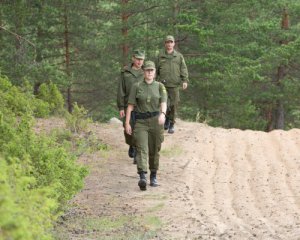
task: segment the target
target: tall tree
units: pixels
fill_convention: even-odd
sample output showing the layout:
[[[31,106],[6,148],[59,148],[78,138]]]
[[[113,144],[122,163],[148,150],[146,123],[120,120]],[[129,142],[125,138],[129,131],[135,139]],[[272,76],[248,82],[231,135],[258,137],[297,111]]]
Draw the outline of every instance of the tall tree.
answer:
[[[24,80],[31,81],[38,93],[38,87],[41,83],[51,81],[57,84],[64,91],[68,108],[75,101],[89,109],[94,119],[104,120],[116,115],[115,98],[120,69],[130,62],[130,52],[136,48],[144,48],[148,59],[154,60],[158,51],[163,47],[163,40],[166,35],[175,35],[177,46],[187,61],[191,81],[188,90],[181,95],[181,117],[199,121],[205,121],[214,126],[246,128],[265,130],[294,127],[300,124],[299,93],[299,41],[300,3],[296,0],[277,0],[266,2],[255,0],[228,1],[224,0],[197,1],[193,0],[150,0],[146,1],[134,0],[116,0],[66,1],[19,0],[15,1],[1,1],[0,64],[1,72],[9,77],[15,84],[22,84]],[[288,30],[281,29],[281,12],[285,7],[289,13],[290,26]],[[280,110],[281,115],[275,115],[274,109]],[[280,40],[287,40],[287,44],[278,44]],[[275,84],[278,79],[280,84]]]

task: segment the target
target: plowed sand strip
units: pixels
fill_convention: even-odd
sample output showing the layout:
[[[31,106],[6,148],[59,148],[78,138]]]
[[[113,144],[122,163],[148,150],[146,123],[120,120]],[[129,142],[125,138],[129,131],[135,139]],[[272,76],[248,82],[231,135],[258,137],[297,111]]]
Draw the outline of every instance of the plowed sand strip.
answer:
[[[213,183],[215,188],[215,192],[216,206],[218,208],[219,214],[222,218],[223,225],[227,227],[226,231],[229,236],[233,236],[235,231],[242,231],[247,239],[250,236],[248,224],[239,216],[234,203],[236,199],[240,195],[236,195],[236,189],[245,188],[246,184],[244,179],[248,171],[249,166],[244,165],[242,169],[235,169],[234,161],[240,161],[240,157],[237,158],[237,156],[243,155],[244,145],[236,145],[235,139],[237,131],[233,130],[219,130],[215,134],[215,138],[213,142],[215,149],[215,155],[214,157],[217,164],[216,172]],[[233,188],[232,186],[233,182],[235,184],[241,184],[241,186],[237,188]],[[239,202],[244,202],[244,199],[240,199]],[[243,178],[238,179],[241,175]]]
[[[248,160],[252,165],[253,170],[250,182],[251,187],[253,196],[255,197],[255,201],[258,209],[260,210],[262,217],[258,226],[257,227],[261,230],[264,237],[270,237],[274,238],[278,236],[277,229],[277,225],[273,218],[274,214],[274,210],[278,204],[274,198],[274,194],[273,189],[275,188],[271,186],[272,182],[272,175],[276,172],[278,167],[271,164],[270,161],[278,161],[277,153],[273,153],[274,150],[269,146],[270,142],[269,141],[268,134],[263,132],[259,132],[247,131],[247,138],[249,142]]]
[[[298,211],[300,206],[299,204],[300,194],[300,138],[292,138],[293,132],[297,134],[295,137],[299,136],[300,132],[297,133],[294,131],[285,132],[281,131],[274,131],[270,134],[274,140],[274,145],[281,153],[281,161],[284,165],[286,169],[286,173],[285,175],[287,184],[289,188],[292,193],[291,195],[284,195],[282,201],[286,201],[286,199],[291,199],[287,201],[294,201],[294,204],[298,205]]]
[[[213,183],[216,172],[217,167],[216,162],[214,157],[215,153],[215,145],[213,144],[214,138],[211,133],[207,128],[201,128],[194,132],[198,137],[198,141],[197,145],[192,146],[192,150],[198,158],[194,159],[190,165],[191,173],[196,181],[192,182],[190,181],[189,183],[192,190],[195,194],[192,195],[193,204],[197,210],[198,217],[204,225],[200,231],[204,234],[211,234],[213,233],[218,235],[223,233],[226,228],[222,222],[220,216],[219,211],[216,207],[215,191],[215,187]]]
[[[250,145],[249,154],[249,160],[253,165],[252,177],[250,183],[252,186],[253,193],[256,198],[256,202],[258,207],[261,211],[263,218],[262,220],[266,226],[261,226],[258,228],[264,229],[264,237],[268,236],[273,238],[278,237],[281,239],[286,239],[285,237],[289,237],[287,239],[291,239],[295,236],[294,232],[289,230],[295,221],[293,212],[297,211],[295,205],[285,204],[281,201],[278,201],[281,196],[290,195],[292,194],[291,189],[287,183],[286,179],[286,175],[289,170],[282,162],[281,157],[285,152],[289,151],[288,148],[284,149],[278,149],[274,143],[274,138],[272,135],[260,132],[251,132],[248,137]]]
[[[237,177],[236,181],[233,185],[233,187],[239,186],[239,182],[242,182],[243,189],[235,191],[236,197],[234,203],[239,216],[243,219],[245,223],[248,223],[248,229],[252,234],[252,236],[261,239],[277,239],[275,232],[273,229],[272,225],[261,210],[264,202],[263,195],[266,199],[266,192],[268,189],[267,183],[268,175],[268,165],[265,160],[261,151],[262,150],[257,149],[257,145],[259,146],[259,139],[264,137],[266,135],[258,133],[259,137],[251,131],[241,131],[235,135],[235,141],[239,142],[237,151],[239,154],[235,162],[234,172]],[[267,199],[267,204],[270,204],[271,200]],[[242,151],[238,150],[242,148]]]
[[[285,160],[287,156],[291,157],[291,153],[293,146],[292,144],[285,148],[282,148],[282,141],[281,136],[286,135],[282,132],[278,132],[273,134],[268,134],[270,143],[268,144],[270,147],[269,152],[271,156],[270,160],[270,164],[272,168],[272,172],[270,184],[273,192],[274,198],[278,203],[279,208],[277,209],[277,213],[282,212],[282,215],[289,215],[289,213],[293,213],[297,211],[297,208],[292,198],[287,199],[284,204],[282,201],[285,197],[290,196],[294,196],[295,194],[291,184],[290,177],[295,176],[293,173],[294,171],[295,164],[289,161],[289,163]],[[281,217],[280,215],[278,220],[280,222]],[[285,204],[284,208],[281,207]]]
[[[208,220],[212,215],[219,219],[217,210],[215,210],[212,197],[214,196],[211,181],[216,166],[211,162],[212,157],[206,158],[207,154],[209,157],[213,152],[213,145],[210,144],[210,136],[206,134],[205,129],[200,127],[200,125],[196,128],[194,128],[186,133],[190,136],[194,136],[192,142],[184,141],[179,141],[185,150],[184,154],[182,157],[187,162],[183,165],[182,172],[182,176],[185,180],[188,189],[190,194],[188,198],[190,208],[189,208],[187,217],[184,224],[188,223],[185,239],[193,239],[194,236],[211,236],[215,235],[216,230],[214,223]],[[209,193],[204,195],[204,191]]]
[[[245,238],[249,239],[253,231],[257,236],[254,223],[256,224],[258,220],[262,218],[259,211],[256,206],[249,181],[253,169],[251,163],[248,161],[247,154],[249,148],[248,146],[247,139],[242,131],[233,129],[228,131],[228,133],[225,139],[229,144],[230,153],[229,157],[232,170],[232,173],[229,180],[229,186],[231,194],[231,206],[232,210],[231,217],[233,222],[232,231],[236,232],[242,232]]]
[[[298,234],[300,233],[300,223],[299,216],[300,212],[299,207],[300,193],[299,195],[300,173],[299,175],[300,150],[296,143],[292,138],[290,132],[278,131],[274,131],[269,135],[274,149],[275,147],[280,156],[279,158],[280,162],[284,169],[280,172],[278,174],[274,174],[272,179],[274,183],[274,189],[273,190],[275,198],[278,203],[277,208],[274,209],[275,214],[274,215],[275,222],[279,224],[278,230],[279,236],[289,237],[292,239]],[[277,162],[273,162],[274,165]]]

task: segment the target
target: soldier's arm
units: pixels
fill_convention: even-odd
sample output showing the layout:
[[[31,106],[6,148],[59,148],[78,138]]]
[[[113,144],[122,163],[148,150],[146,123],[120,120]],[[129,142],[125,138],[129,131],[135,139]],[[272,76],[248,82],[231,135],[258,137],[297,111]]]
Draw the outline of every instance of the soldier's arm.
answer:
[[[162,125],[164,124],[166,116],[167,106],[167,92],[164,85],[162,83],[158,83],[160,84],[159,88],[160,94],[160,111],[161,113],[159,117],[159,124]]]
[[[182,83],[182,87],[184,91],[187,88],[189,80],[188,77],[188,71],[183,55],[182,57],[181,66],[180,72],[180,76]]]
[[[182,82],[186,82],[187,83],[189,82],[188,75],[188,71],[187,66],[186,64],[183,56],[181,56],[181,60],[180,73],[180,77]]]
[[[128,135],[131,135],[132,133],[132,129],[130,124],[131,114],[132,110],[133,112],[134,106],[135,105],[129,104],[128,105],[126,112],[125,130]]]
[[[155,62],[156,70],[156,81],[160,81],[160,77],[159,66],[160,62],[159,64],[159,54],[157,54]]]
[[[118,90],[117,95],[117,105],[120,113],[120,117],[124,117],[125,113],[124,111],[125,107],[125,102],[124,98],[125,94],[125,87],[124,76],[124,72],[121,72],[121,76],[119,82]]]

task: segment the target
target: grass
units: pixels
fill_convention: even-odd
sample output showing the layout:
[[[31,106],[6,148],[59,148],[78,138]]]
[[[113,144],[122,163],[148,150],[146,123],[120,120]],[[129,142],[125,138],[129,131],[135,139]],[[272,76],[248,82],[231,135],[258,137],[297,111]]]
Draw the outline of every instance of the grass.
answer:
[[[183,148],[182,150],[181,146],[175,145],[170,146],[172,147],[167,148],[163,148],[160,152],[162,156],[169,157],[176,157],[181,155],[182,153],[183,155]]]
[[[111,231],[115,229],[122,228],[126,223],[131,221],[130,217],[126,216],[121,216],[121,217],[114,219],[110,217],[90,218],[86,219],[86,221],[84,222],[82,227],[88,231],[99,231],[104,232]]]
[[[160,200],[164,200],[168,198],[167,195],[159,194],[146,194],[148,195],[144,195],[143,198],[145,199]]]
[[[154,206],[147,211],[151,212],[156,212],[160,210],[164,207],[164,203],[160,203]]]
[[[71,234],[76,239],[92,239],[115,240],[127,239],[130,240],[145,240],[152,239],[157,235],[157,231],[161,227],[162,223],[158,217],[152,215],[128,216],[123,215],[114,217],[110,216],[106,216],[98,217],[92,216],[83,218],[81,217],[79,218],[75,217],[66,221],[63,225],[59,225],[55,230],[54,239],[58,240],[62,240],[69,239]]]
[[[162,222],[161,221],[158,217],[154,216],[147,216],[145,219],[145,221],[148,227],[149,226],[151,228],[155,229],[154,230],[158,229],[162,226]]]

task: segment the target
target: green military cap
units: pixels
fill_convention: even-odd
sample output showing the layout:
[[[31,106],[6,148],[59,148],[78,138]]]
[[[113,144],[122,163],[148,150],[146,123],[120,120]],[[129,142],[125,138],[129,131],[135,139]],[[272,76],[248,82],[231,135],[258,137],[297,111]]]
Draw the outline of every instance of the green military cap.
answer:
[[[143,50],[137,49],[133,51],[133,57],[137,58],[138,59],[145,59],[145,52]]]
[[[175,40],[173,36],[172,35],[168,35],[167,37],[166,35],[165,42],[166,42],[170,41],[175,42]]]
[[[151,69],[155,69],[155,63],[152,61],[146,61],[143,67],[144,70]]]

